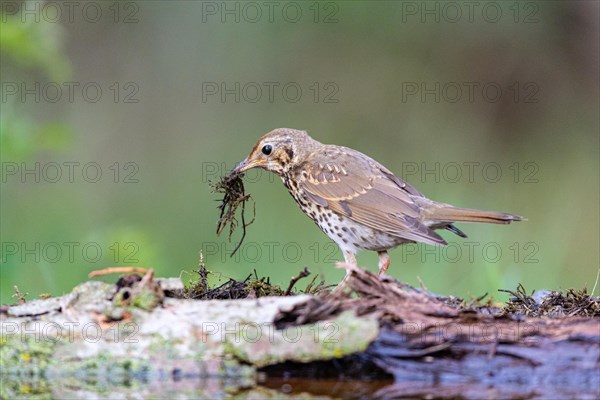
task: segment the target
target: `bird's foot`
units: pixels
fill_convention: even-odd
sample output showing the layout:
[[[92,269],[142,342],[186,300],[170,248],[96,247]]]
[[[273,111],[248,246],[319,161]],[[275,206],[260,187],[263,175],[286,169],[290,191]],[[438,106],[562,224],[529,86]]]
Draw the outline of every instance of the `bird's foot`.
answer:
[[[383,251],[384,252],[379,252],[379,276],[385,274],[390,264],[390,258],[387,252]]]

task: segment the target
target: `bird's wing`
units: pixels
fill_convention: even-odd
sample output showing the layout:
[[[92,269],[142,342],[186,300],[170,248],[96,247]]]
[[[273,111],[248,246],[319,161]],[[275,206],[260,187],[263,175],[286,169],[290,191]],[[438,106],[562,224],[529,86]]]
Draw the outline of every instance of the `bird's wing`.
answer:
[[[374,160],[352,149],[334,146],[327,146],[310,155],[300,167],[297,179],[299,186],[311,200],[356,222],[389,234],[410,240],[432,244],[446,244],[443,238],[421,222],[419,206],[414,202],[414,197],[423,197],[420,193],[401,179],[395,176],[386,168]]]

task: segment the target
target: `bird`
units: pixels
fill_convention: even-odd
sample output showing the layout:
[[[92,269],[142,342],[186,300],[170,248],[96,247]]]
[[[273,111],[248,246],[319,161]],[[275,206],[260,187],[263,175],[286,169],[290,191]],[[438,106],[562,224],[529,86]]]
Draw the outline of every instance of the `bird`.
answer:
[[[231,172],[240,175],[251,168],[259,168],[277,174],[301,210],[316,223],[323,232],[338,245],[343,255],[345,263],[357,266],[356,255],[359,250],[377,251],[379,276],[385,274],[390,264],[389,250],[403,244],[416,242],[445,247],[448,243],[435,231],[442,229],[448,230],[464,238],[468,237],[453,224],[459,222],[477,222],[504,224],[524,220],[521,216],[509,213],[456,207],[452,205],[431,200],[380,163],[359,151],[343,146],[322,143],[310,137],[306,131],[287,128],[278,128],[262,136],[252,148],[248,156],[234,167]],[[349,278],[349,269],[338,287]]]

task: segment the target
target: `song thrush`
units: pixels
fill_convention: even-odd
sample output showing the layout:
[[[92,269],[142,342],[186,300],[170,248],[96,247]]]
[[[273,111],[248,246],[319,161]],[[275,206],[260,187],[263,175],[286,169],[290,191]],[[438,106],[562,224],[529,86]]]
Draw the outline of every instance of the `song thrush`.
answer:
[[[233,171],[240,173],[252,168],[261,168],[279,175],[288,190],[299,206],[340,248],[347,263],[356,265],[355,253],[362,249],[376,251],[379,255],[379,274],[385,273],[390,262],[387,250],[404,243],[421,242],[433,245],[447,245],[446,241],[433,230],[446,229],[462,237],[467,236],[452,224],[457,221],[505,224],[524,219],[519,216],[507,213],[460,208],[428,199],[413,187],[393,174],[390,170],[366,155],[347,147],[323,144],[313,139],[304,131],[280,127],[259,138],[246,159],[239,163]]]

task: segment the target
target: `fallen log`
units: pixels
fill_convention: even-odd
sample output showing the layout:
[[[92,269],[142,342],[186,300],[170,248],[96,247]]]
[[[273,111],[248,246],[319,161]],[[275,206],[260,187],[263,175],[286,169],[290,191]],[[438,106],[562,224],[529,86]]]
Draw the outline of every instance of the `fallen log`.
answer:
[[[81,284],[65,296],[0,307],[2,398],[16,398],[25,390],[48,390],[56,397],[82,398],[99,389],[115,397],[129,393],[131,379],[143,386],[162,380],[186,381],[186,377],[204,381],[189,388],[190,397],[220,397],[224,393],[237,393],[242,397],[259,397],[306,392],[348,398],[389,398],[420,396],[478,398],[533,397],[600,397],[600,301],[582,294],[570,307],[581,315],[557,316],[556,295],[537,300],[522,295],[525,312],[516,307],[502,307],[437,295],[401,283],[388,276],[380,277],[362,269],[342,264],[351,274],[346,292],[322,292],[317,295],[276,296],[230,300],[186,300],[180,279],[154,279],[151,271],[140,277],[125,276],[115,285],[92,281]],[[254,297],[263,292],[235,283],[222,285],[226,293]],[[524,314],[535,311],[539,315],[546,302],[553,302],[550,315],[531,317]],[[203,290],[222,298],[204,283]],[[264,288],[252,282],[247,286]],[[93,386],[104,381],[100,389]]]

